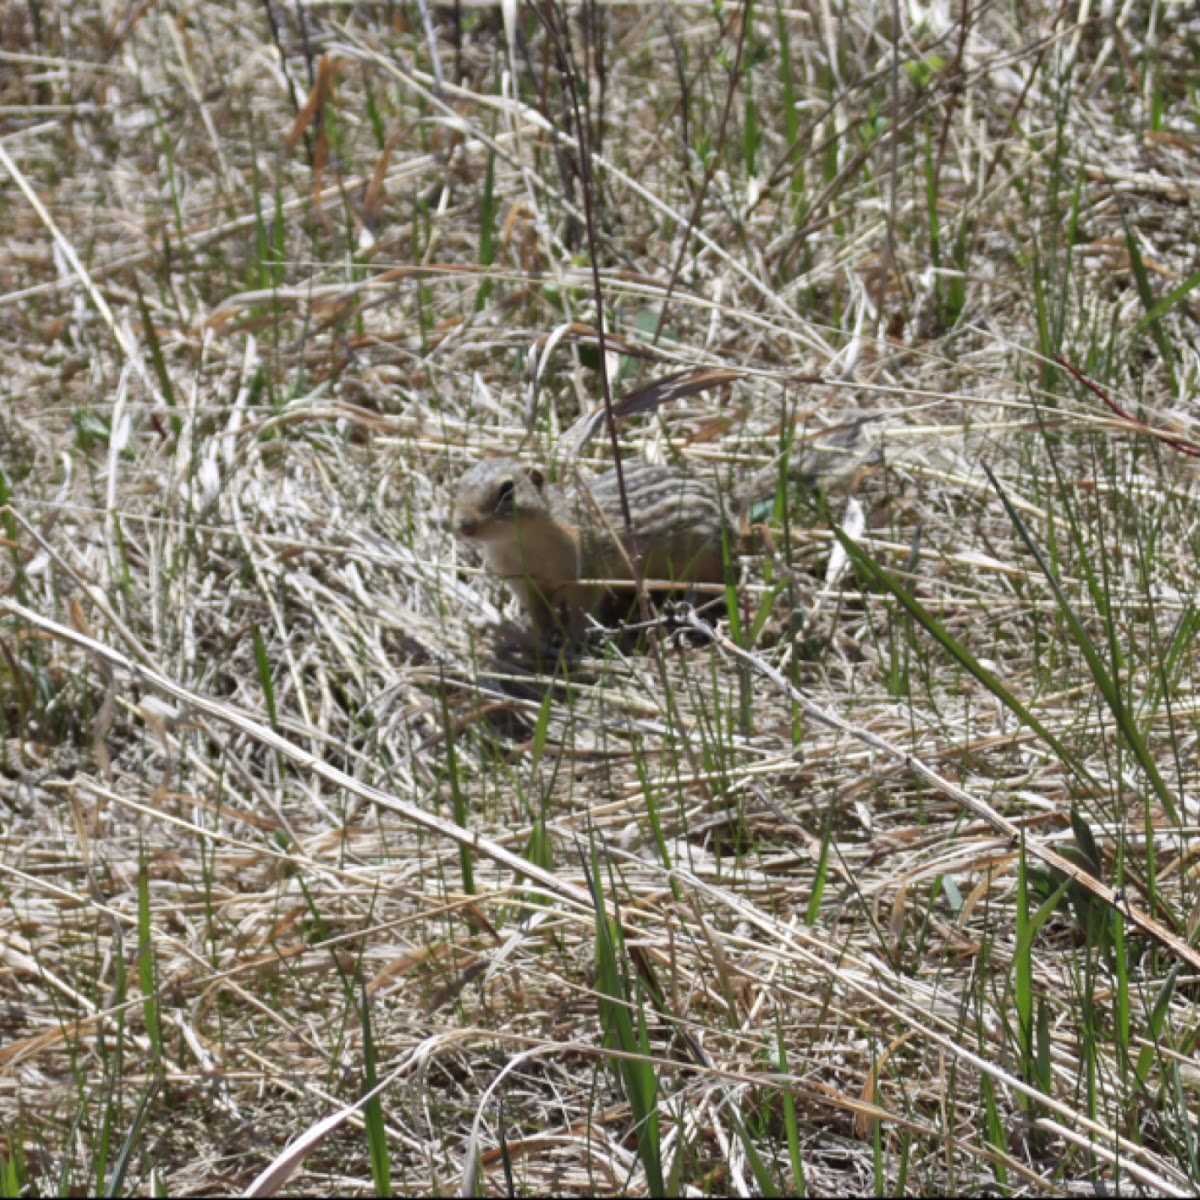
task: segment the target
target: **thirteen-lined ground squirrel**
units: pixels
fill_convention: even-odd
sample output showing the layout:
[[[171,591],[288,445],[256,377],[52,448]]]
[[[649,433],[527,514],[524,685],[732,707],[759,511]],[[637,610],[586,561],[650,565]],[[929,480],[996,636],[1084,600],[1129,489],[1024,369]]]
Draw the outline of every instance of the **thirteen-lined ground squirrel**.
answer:
[[[575,638],[582,632],[587,614],[595,613],[613,592],[596,581],[608,580],[628,584],[635,578],[615,469],[585,484],[564,490],[550,483],[540,470],[509,459],[490,459],[469,468],[459,483],[453,520],[456,533],[478,546],[490,571],[505,580],[524,605],[538,634],[547,636],[560,629]],[[644,464],[624,463],[623,474],[637,546],[643,558],[643,578],[687,583],[724,581],[723,536],[735,544],[737,526],[733,512],[713,484],[678,470]],[[632,592],[626,587],[621,593],[632,603]]]

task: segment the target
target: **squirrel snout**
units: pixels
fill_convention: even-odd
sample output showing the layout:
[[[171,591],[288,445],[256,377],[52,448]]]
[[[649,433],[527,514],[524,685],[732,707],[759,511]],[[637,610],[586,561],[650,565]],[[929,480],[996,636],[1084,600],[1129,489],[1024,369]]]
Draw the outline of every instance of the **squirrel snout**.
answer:
[[[466,517],[460,517],[454,525],[455,530],[459,536],[469,540],[477,537],[480,527],[480,523],[476,520]]]

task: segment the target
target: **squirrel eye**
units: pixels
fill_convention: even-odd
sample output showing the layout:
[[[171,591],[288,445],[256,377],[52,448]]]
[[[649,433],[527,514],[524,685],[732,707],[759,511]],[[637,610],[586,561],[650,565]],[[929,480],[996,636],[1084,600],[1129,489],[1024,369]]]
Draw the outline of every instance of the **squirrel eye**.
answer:
[[[512,480],[506,480],[500,485],[497,495],[496,512],[500,514],[510,514],[513,510],[515,486]]]

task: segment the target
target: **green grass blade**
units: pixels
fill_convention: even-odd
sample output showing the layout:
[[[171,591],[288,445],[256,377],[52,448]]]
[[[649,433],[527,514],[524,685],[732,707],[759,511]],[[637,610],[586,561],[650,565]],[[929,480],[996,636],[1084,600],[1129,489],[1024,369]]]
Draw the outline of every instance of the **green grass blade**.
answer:
[[[1130,989],[1128,966],[1128,947],[1126,943],[1124,917],[1119,910],[1114,913],[1113,956],[1116,967],[1116,985],[1114,997],[1114,1024],[1117,1043],[1123,1052],[1127,1053],[1131,1043],[1132,1031]]]
[[[479,226],[480,230],[479,265],[484,268],[492,266],[496,257],[495,232],[498,204],[495,187],[495,150],[490,148],[487,158],[484,185],[484,193],[480,203]],[[478,291],[475,308],[478,313],[485,308],[494,290],[495,282],[493,278],[485,277]]]
[[[991,1076],[985,1073],[981,1077],[981,1090],[985,1112],[985,1134],[987,1143],[1003,1155],[1008,1155],[1008,1148],[1004,1122],[997,1102],[994,1083]],[[1008,1178],[1007,1165],[1002,1161],[998,1161],[993,1164],[994,1177],[999,1185],[1007,1190]]]
[[[158,1001],[156,997],[156,967],[153,944],[148,868],[144,854],[139,866],[138,883],[138,978],[143,997],[143,1011],[147,1034],[157,1059],[161,1059],[163,1054],[163,1041]]]
[[[1136,238],[1123,209],[1119,209],[1138,293],[1146,312],[1145,318],[1161,356],[1170,380],[1172,392],[1178,396],[1179,389],[1175,366],[1174,354],[1170,340],[1162,326],[1156,310],[1158,306],[1154,299],[1148,276]]]
[[[783,106],[784,128],[787,144],[790,148],[796,143],[800,132],[800,116],[796,106],[796,94],[788,22],[781,0],[775,0],[776,29],[778,41],[778,57]]]
[[[169,407],[174,409],[176,405],[172,379],[166,365],[156,327],[142,291],[139,279],[139,275],[137,271],[129,273],[132,282],[143,328],[143,336],[149,350],[152,364],[164,399]],[[172,413],[171,421],[174,434],[178,436],[182,428],[182,421],[176,414]]]
[[[747,1162],[754,1177],[759,1194],[765,1197],[776,1197],[782,1194],[748,1132],[740,1115],[733,1110],[732,1105],[727,1105],[727,1110],[730,1116],[732,1126],[745,1154]]]
[[[6,1134],[6,1142],[9,1148],[6,1156],[0,1156],[0,1200],[14,1200],[25,1193],[26,1177],[23,1136],[18,1128],[16,1134]]]
[[[548,736],[550,719],[555,707],[554,702],[554,688],[548,688],[542,700],[532,742],[531,761],[531,773],[535,773],[540,765],[544,754]]]
[[[108,1197],[117,1197],[125,1194],[125,1179],[153,1100],[161,1087],[162,1078],[157,1076],[150,1079],[147,1083],[133,1121],[114,1166],[113,1175],[104,1194]]]
[[[785,1133],[787,1140],[791,1179],[792,1194],[802,1198],[807,1192],[799,1125],[794,1096],[790,1090],[784,1090],[782,1094]],[[786,1040],[782,1022],[777,1014],[776,1021],[776,1056],[780,1072],[787,1075],[790,1071]]]
[[[509,1146],[504,1096],[500,1095],[497,1114],[498,1137],[505,1182],[505,1195],[513,1199],[518,1195],[515,1183],[512,1157]]]
[[[1153,304],[1140,320],[1135,324],[1130,333],[1135,336],[1156,325],[1160,319],[1200,285],[1200,271],[1189,277],[1165,296]]]
[[[470,812],[461,778],[461,766],[457,750],[455,729],[452,721],[445,688],[441,693],[442,723],[446,746],[446,765],[445,772],[450,784],[452,804],[455,822],[462,828],[467,828],[470,822]],[[476,886],[473,873],[474,859],[471,849],[465,845],[459,845],[459,857],[464,893],[468,895],[476,895]]]
[[[666,1195],[665,1179],[662,1167],[660,1128],[657,1107],[658,1082],[653,1064],[624,1055],[649,1055],[649,1044],[640,997],[632,978],[627,951],[619,923],[607,917],[599,871],[585,870],[596,908],[596,990],[604,1046],[622,1053],[611,1065],[632,1111],[639,1154],[651,1194],[657,1196]]]
[[[1068,747],[1041,722],[1005,685],[999,678],[981,664],[916,599],[839,527],[835,525],[834,532],[856,569],[873,585],[890,593],[927,633],[931,635],[953,659],[1017,716],[1026,726],[1034,731],[1075,774],[1096,788],[1101,786],[1087,768]]]
[[[388,1197],[392,1196],[391,1167],[389,1149],[380,1094],[375,1094],[363,1105],[363,1114],[375,1191],[377,1196]],[[365,985],[360,988],[360,1007],[363,1036],[364,1076],[363,1093],[372,1093],[378,1086],[377,1059],[371,1021],[370,1000]]]
[[[1084,655],[1091,675],[1116,721],[1121,734],[1140,765],[1171,821],[1178,824],[1176,805],[1142,735],[1096,647],[1065,595],[1058,580],[1029,531],[1025,523],[990,468],[984,463],[984,468],[1020,537],[1037,562],[1052,591],[1077,645]]]
[[[806,912],[806,923],[811,927],[815,925],[819,917],[823,897],[828,878],[830,845],[833,837],[832,818],[830,817],[825,824],[817,866]]]
[[[278,724],[275,693],[270,658],[265,642],[256,624],[251,631],[256,667],[267,708],[270,727],[278,733]]]
[[[1164,1024],[1183,963],[1176,962],[1160,986],[1147,1022],[1146,1037],[1157,1044],[1163,1033]],[[1156,1046],[1146,1046],[1139,1053],[1135,1070],[1139,1081],[1143,1087],[1148,1086],[1150,1071],[1156,1055]]]

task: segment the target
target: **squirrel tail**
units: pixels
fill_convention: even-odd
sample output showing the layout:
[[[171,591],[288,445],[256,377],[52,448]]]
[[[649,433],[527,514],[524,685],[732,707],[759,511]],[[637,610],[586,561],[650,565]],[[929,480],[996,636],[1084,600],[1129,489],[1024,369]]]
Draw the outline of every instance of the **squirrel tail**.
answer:
[[[852,485],[859,474],[877,465],[882,459],[880,447],[868,443],[861,433],[872,418],[864,417],[840,425],[811,441],[793,449],[786,470],[786,477],[812,490],[838,485]],[[759,470],[739,489],[734,498],[739,529],[744,534],[749,532],[751,511],[757,505],[774,497],[780,486],[780,466],[777,460]]]

